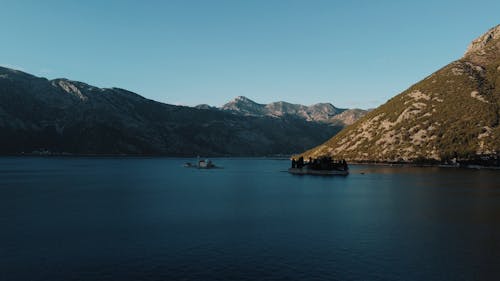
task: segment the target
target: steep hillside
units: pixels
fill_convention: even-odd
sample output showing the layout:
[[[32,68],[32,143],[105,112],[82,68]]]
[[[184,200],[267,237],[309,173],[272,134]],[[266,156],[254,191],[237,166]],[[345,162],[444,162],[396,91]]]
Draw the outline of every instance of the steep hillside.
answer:
[[[335,136],[325,143],[304,153],[307,156],[317,156],[326,154],[357,161],[396,162],[448,162],[456,160],[466,162],[496,163],[500,148],[500,26],[496,26],[472,42],[463,58],[449,64],[390,100]]]
[[[11,69],[0,67],[0,150],[1,154],[31,153],[33,151],[49,151],[53,153],[96,154],[139,154],[193,156],[198,155],[259,156],[281,154],[288,154],[301,151],[325,141],[333,134],[337,133],[341,127],[315,122],[310,122],[291,116],[279,118],[248,116],[241,116],[218,110],[204,109],[169,105],[146,99],[134,93],[118,88],[102,89],[84,83],[63,79],[49,80]]]

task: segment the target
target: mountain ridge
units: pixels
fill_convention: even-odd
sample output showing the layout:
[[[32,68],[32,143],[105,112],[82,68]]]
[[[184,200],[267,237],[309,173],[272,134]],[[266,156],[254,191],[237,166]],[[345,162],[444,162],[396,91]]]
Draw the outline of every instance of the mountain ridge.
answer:
[[[318,122],[308,122],[294,116],[285,116],[281,118],[273,118],[266,116],[242,116],[219,110],[199,109],[183,106],[170,105],[145,98],[135,93],[119,88],[99,88],[85,83],[62,78],[50,80],[32,75],[21,71],[0,67],[0,130],[2,134],[0,141],[0,154],[14,154],[46,152],[51,154],[104,155],[125,155],[210,156],[251,156],[286,155],[306,149],[327,140],[329,136],[339,131],[342,127]]]
[[[214,107],[204,104],[195,106],[196,108],[211,109],[216,109],[233,113],[245,116],[264,116],[280,118],[288,115],[297,117],[307,121],[321,122],[334,125],[346,126],[351,124],[369,111],[358,108],[350,109],[338,108],[330,103],[318,103],[310,105],[295,104],[284,101],[279,101],[266,104],[258,103],[244,96],[238,96],[220,107]]]

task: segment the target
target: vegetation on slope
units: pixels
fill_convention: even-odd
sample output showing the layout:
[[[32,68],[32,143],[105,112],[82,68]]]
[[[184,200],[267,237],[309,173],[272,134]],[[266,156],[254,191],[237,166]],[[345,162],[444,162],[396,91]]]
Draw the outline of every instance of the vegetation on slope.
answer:
[[[452,161],[475,162],[486,164],[498,164],[498,156],[500,149],[500,26],[497,26],[473,42],[463,58],[449,64],[388,101],[383,105],[369,113],[353,125],[346,128],[327,142],[304,153],[306,157],[326,154],[355,161],[386,162],[448,162]]]

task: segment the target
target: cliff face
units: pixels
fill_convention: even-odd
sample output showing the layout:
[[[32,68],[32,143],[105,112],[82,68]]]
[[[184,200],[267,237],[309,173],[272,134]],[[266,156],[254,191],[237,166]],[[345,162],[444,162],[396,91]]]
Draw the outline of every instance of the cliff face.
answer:
[[[285,116],[278,118],[263,116],[248,116],[238,115],[208,107],[194,108],[169,105],[149,100],[129,91],[116,88],[98,88],[84,83],[63,79],[48,80],[7,68],[0,68],[0,153],[5,154],[30,153],[34,151],[48,151],[58,153],[93,154],[139,154],[191,156],[196,155],[259,156],[299,152],[323,142],[342,128],[318,122],[309,122],[293,116]]]
[[[472,42],[463,58],[449,64],[388,101],[323,144],[304,153],[308,156],[317,156],[326,154],[358,161],[398,162],[437,161],[443,162],[456,158],[463,161],[482,159],[495,159],[500,151],[500,26],[496,26]]]

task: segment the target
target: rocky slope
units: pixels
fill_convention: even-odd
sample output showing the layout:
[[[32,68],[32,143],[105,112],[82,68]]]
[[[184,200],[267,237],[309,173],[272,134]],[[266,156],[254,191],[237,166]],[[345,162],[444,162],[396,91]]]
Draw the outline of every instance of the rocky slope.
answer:
[[[326,154],[357,161],[396,162],[446,162],[455,161],[497,164],[500,149],[500,25],[493,28],[472,42],[462,58],[449,64],[388,101],[323,144],[304,153],[308,157]]]
[[[208,107],[196,108],[169,105],[149,100],[129,91],[117,88],[98,88],[84,83],[63,79],[49,80],[11,69],[0,67],[0,154],[30,153],[34,151],[49,151],[53,153],[94,154],[139,154],[193,156],[200,155],[256,156],[294,153],[299,152],[323,142],[342,128],[318,122],[309,122],[293,116],[286,116],[279,118],[237,115]]]
[[[266,116],[273,117],[294,116],[303,120],[328,123],[343,126],[349,125],[361,117],[365,115],[367,111],[360,109],[347,109],[337,108],[329,103],[320,103],[308,106],[280,101],[267,104],[259,104],[243,96],[239,96],[224,105],[219,109],[237,114],[248,116]],[[203,107],[207,105],[200,105],[197,107]]]

